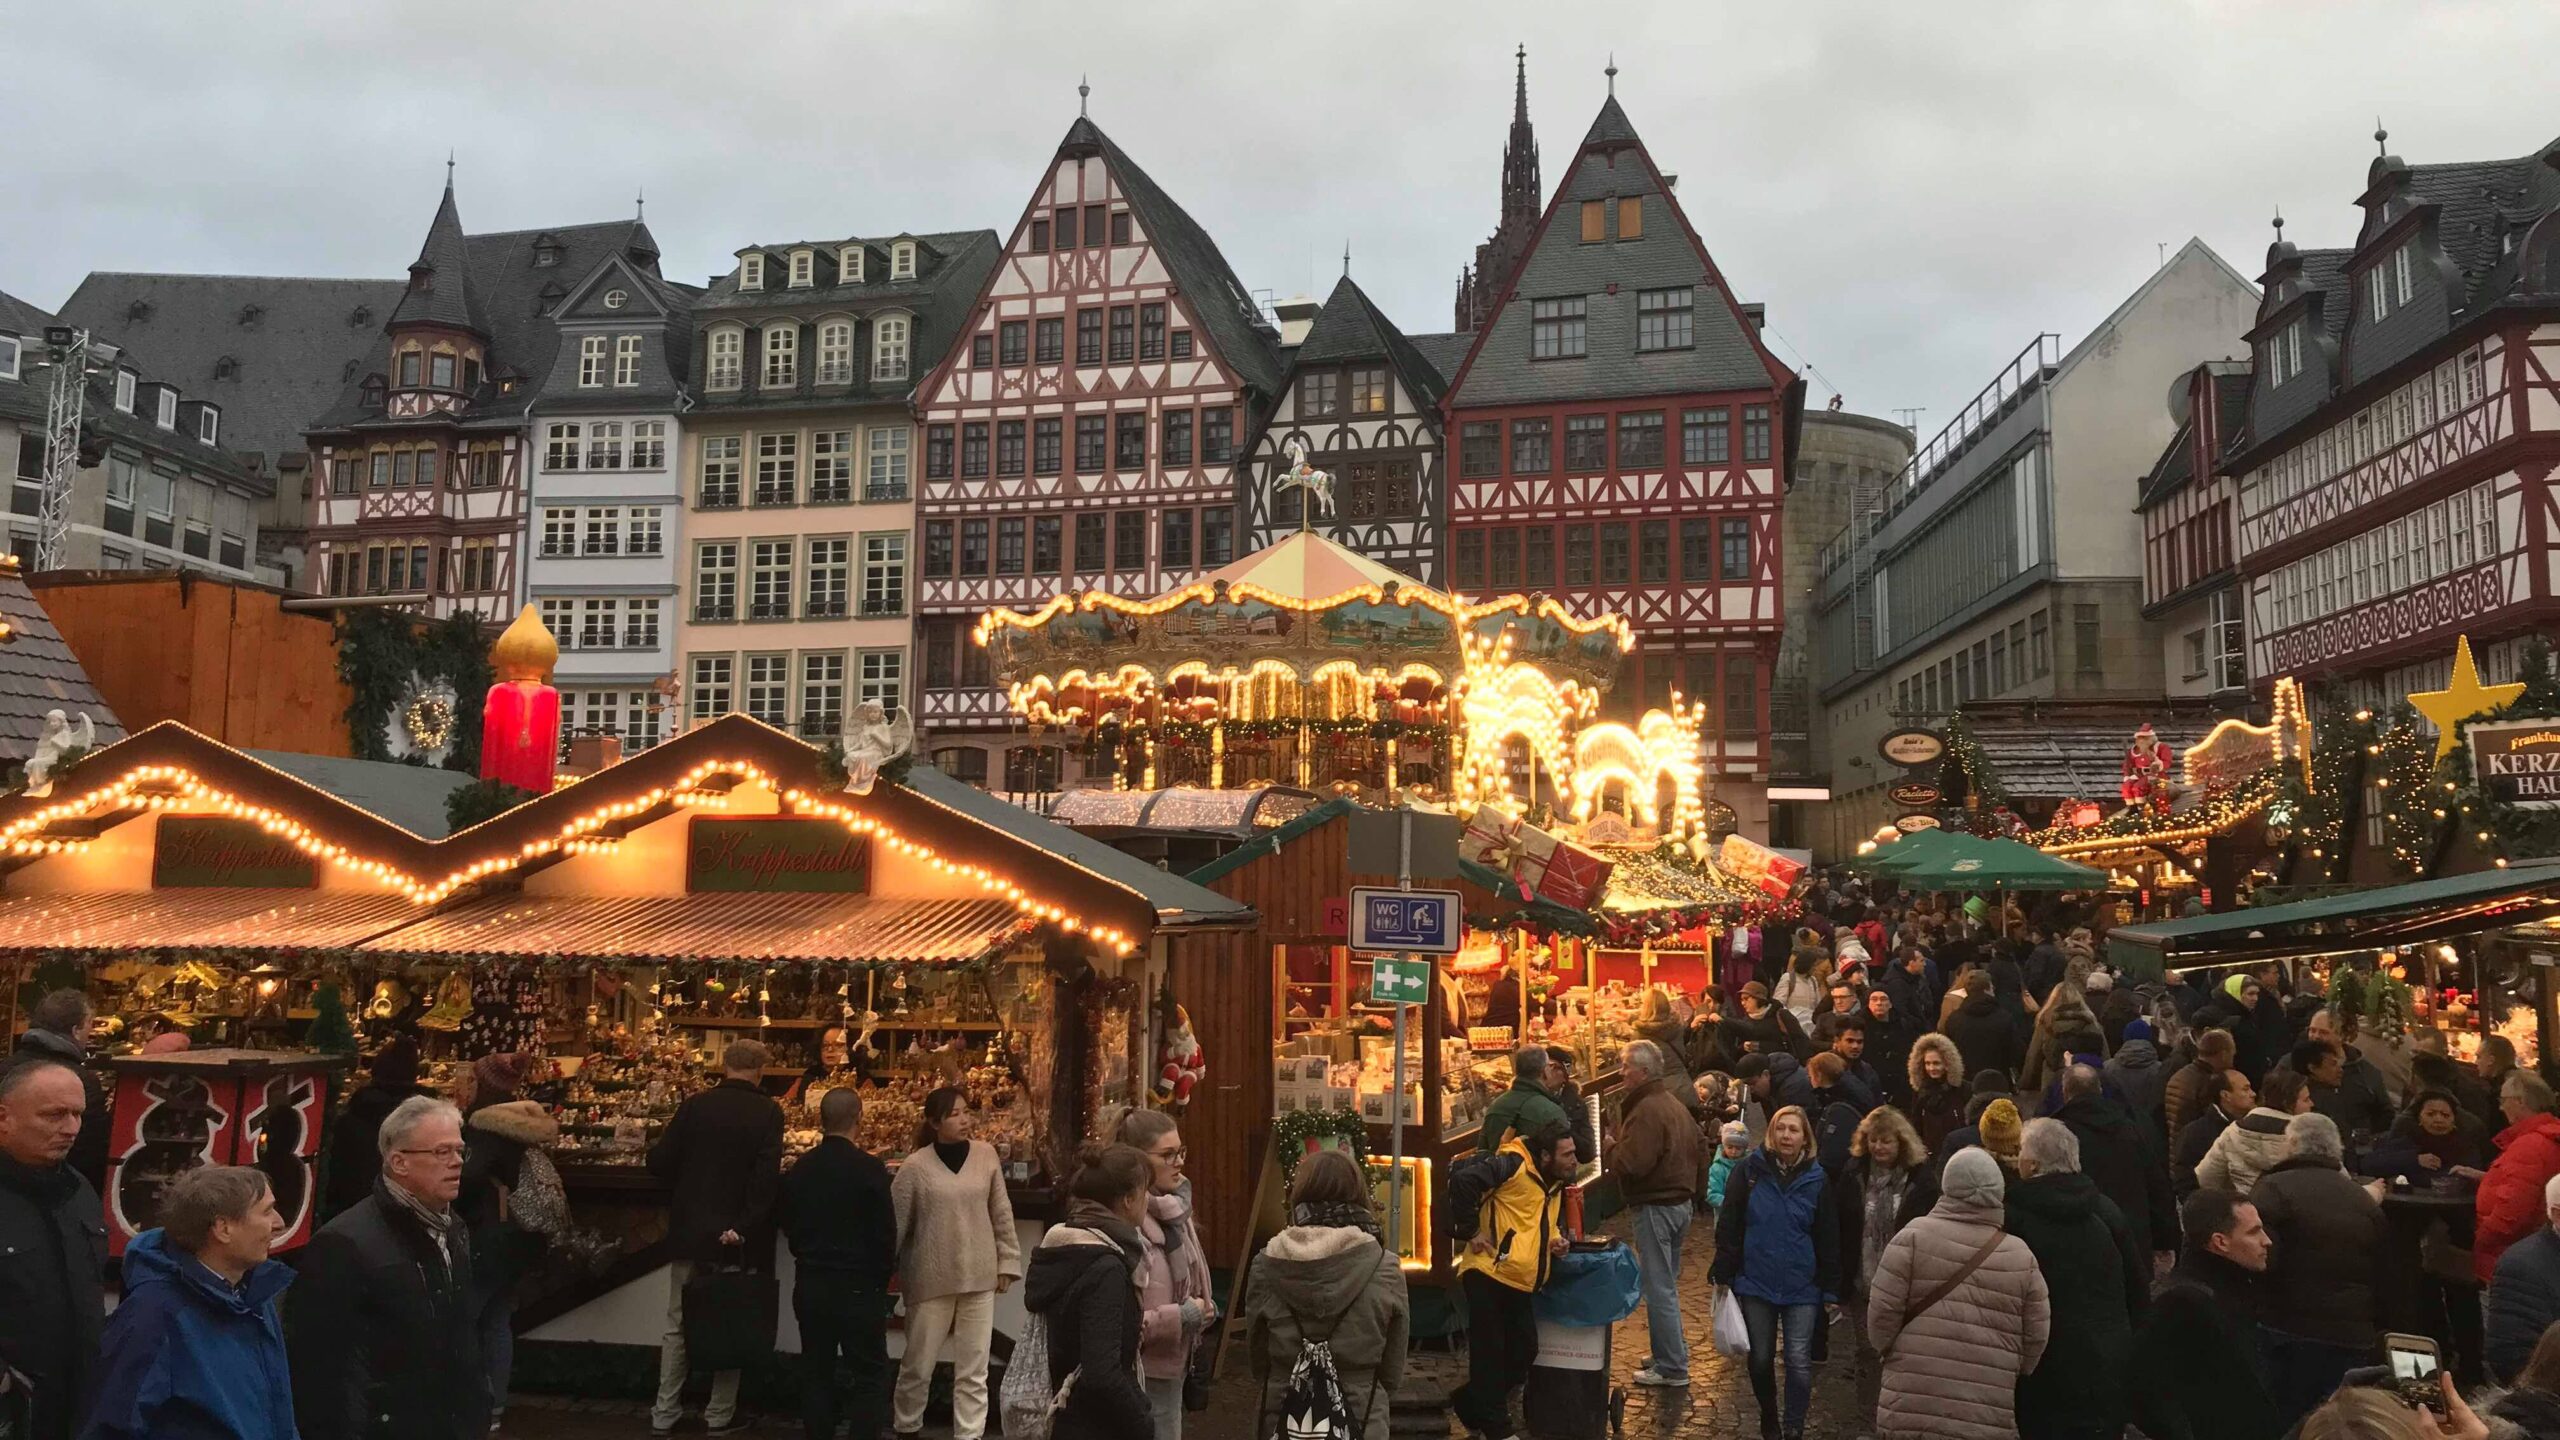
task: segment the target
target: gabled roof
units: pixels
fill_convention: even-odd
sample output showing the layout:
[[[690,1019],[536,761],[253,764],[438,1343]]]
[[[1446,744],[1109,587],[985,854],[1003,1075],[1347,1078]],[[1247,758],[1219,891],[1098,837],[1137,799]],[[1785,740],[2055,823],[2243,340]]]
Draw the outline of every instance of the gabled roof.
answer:
[[[1436,406],[1445,386],[1445,378],[1379,310],[1347,273],[1339,280],[1289,361],[1290,374],[1308,367],[1377,359],[1387,360],[1399,373],[1418,404],[1427,409]]]
[[[1281,375],[1275,337],[1265,328],[1255,303],[1207,232],[1088,117],[1079,116],[1060,145],[1061,153],[1088,149],[1102,154],[1185,300],[1221,356],[1246,386],[1268,394],[1277,387]]]
[[[62,709],[72,721],[85,712],[94,722],[99,747],[125,738],[122,725],[13,563],[0,568],[0,618],[11,630],[0,646],[0,759],[21,763],[29,756],[50,709]]]
[[[262,457],[270,472],[303,462],[303,429],[329,408],[379,345],[382,327],[404,296],[400,280],[91,272],[63,305],[63,318],[122,345],[138,366],[222,407],[222,435],[229,448]],[[226,377],[217,368],[226,359],[235,363]]]
[[[116,439],[180,463],[201,474],[231,482],[251,492],[272,489],[273,477],[254,474],[235,451],[199,440],[183,411],[175,428],[159,427],[155,417],[118,410],[114,404],[115,373],[109,368],[90,378],[83,422],[86,431]],[[0,417],[41,425],[47,416],[46,373],[29,368],[22,360],[18,381],[0,381]],[[62,320],[29,303],[0,292],[0,328],[11,329],[40,343],[41,330]],[[120,353],[118,366],[135,371],[141,383],[168,384],[178,391],[181,403],[210,401],[219,408],[222,398],[148,368],[140,357]],[[229,439],[227,411],[219,437]]]
[[[1642,144],[1625,112],[1611,93],[1605,100],[1582,142],[1583,148]]]
[[[390,319],[392,324],[444,324],[488,335],[487,318],[473,297],[470,257],[450,178],[416,260],[411,264],[409,284]]]
[[[1474,338],[1473,331],[1422,333],[1408,337],[1409,343],[1433,368],[1440,380],[1443,393],[1463,363]]]

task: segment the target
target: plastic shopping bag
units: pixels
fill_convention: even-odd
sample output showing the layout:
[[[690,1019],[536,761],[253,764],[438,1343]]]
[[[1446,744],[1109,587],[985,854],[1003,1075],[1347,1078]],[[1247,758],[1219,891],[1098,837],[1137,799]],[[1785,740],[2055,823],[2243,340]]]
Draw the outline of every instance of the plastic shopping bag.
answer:
[[[1747,1327],[1737,1299],[1730,1286],[1718,1289],[1714,1308],[1713,1341],[1717,1353],[1731,1357],[1748,1355],[1750,1343]]]

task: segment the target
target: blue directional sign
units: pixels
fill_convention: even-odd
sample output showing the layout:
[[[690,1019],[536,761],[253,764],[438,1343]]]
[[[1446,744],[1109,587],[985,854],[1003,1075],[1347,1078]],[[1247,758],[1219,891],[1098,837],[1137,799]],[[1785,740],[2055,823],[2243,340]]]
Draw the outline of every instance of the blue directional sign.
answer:
[[[1462,897],[1455,891],[1354,887],[1350,897],[1350,948],[1357,950],[1454,954],[1459,950],[1462,930]]]

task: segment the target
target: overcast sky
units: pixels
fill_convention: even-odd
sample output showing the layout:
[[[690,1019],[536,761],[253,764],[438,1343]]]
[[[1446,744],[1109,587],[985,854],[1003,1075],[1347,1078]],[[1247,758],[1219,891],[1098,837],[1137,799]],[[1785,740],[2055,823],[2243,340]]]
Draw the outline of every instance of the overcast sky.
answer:
[[[1296,3],[1248,6],[1204,0],[606,3],[40,3],[0,0],[11,79],[0,96],[0,288],[53,307],[92,269],[398,277],[416,251],[453,148],[466,228],[484,232],[627,215],[642,188],[669,275],[699,283],[745,242],[1012,225],[1091,77],[1093,117],[1214,235],[1249,289],[1323,294],[1349,242],[1355,276],[1408,331],[1448,329],[1454,276],[1494,224],[1515,42],[1529,46],[1530,100],[1552,189],[1600,102],[1613,49],[1622,103],[1737,292],[1766,304],[1779,355],[1867,414],[1920,405],[1925,437],[2039,330],[2077,339],[2191,234],[2255,277],[2278,204],[2305,246],[2351,241],[2377,113],[2412,162],[2523,155],[2560,133],[2560,107],[2537,107],[2560,36],[2560,4],[2225,0],[1804,4]]]

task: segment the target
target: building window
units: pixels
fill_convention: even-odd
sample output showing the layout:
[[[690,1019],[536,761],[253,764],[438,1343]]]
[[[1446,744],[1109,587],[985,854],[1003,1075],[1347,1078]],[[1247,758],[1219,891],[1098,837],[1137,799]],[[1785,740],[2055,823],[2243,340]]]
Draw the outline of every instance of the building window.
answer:
[[[665,463],[665,443],[666,421],[636,421],[631,424],[631,438],[630,467],[635,470],[651,470],[663,468]]]
[[[1141,305],[1139,312],[1138,358],[1142,360],[1156,360],[1164,358],[1166,341],[1166,306],[1159,301]],[[1125,229],[1126,213],[1115,217],[1115,225]]]
[[[1516,419],[1511,422],[1511,470],[1512,474],[1533,475],[1549,473],[1553,468],[1552,445],[1552,421],[1544,416],[1531,419]]]
[[[1485,585],[1485,531],[1467,528],[1457,533],[1454,558],[1454,581],[1459,590],[1482,590]]]
[[[1608,522],[1600,525],[1600,581],[1604,584],[1623,584],[1629,582],[1631,571],[1630,528],[1627,522]]]
[[[1597,243],[1606,240],[1607,204],[1606,200],[1591,200],[1582,202],[1580,209],[1580,239],[1582,243]]]
[[[746,291],[760,291],[764,286],[764,256],[759,253],[740,256],[740,289]]]
[[[933,759],[936,767],[954,779],[981,789],[986,789],[988,773],[988,751],[976,748],[954,747],[934,752]],[[1073,212],[1061,211],[1062,217]]]
[[[758,505],[790,505],[797,501],[798,434],[794,433],[763,434],[757,437],[758,466],[756,476],[754,503]]]
[[[751,717],[778,728],[788,727],[790,675],[789,656],[779,653],[745,656],[744,695],[743,710]]]
[[[119,369],[116,374],[114,390],[114,407],[125,414],[134,413],[137,378],[133,371]],[[13,336],[0,335],[0,378],[13,379],[17,377],[20,340]]]
[[[874,320],[874,350],[872,378],[877,381],[898,381],[908,378],[910,321],[904,316],[890,315]]]
[[[1208,464],[1228,464],[1234,460],[1234,435],[1235,413],[1232,407],[1222,405],[1202,410],[1203,435],[1201,460]]]
[[[1168,508],[1162,512],[1160,531],[1160,567],[1168,571],[1189,569],[1193,565],[1194,549],[1193,511],[1188,508]]]
[[[1132,222],[1130,212],[1123,210],[1114,210],[1110,218],[1110,243],[1114,245],[1126,245],[1132,242]]]
[[[565,471],[578,469],[581,462],[581,425],[574,423],[551,423],[546,430],[545,466],[546,470]]]
[[[697,725],[730,713],[733,708],[733,658],[725,656],[694,656],[691,662],[688,690],[688,714]]]
[[[791,251],[789,258],[789,275],[788,284],[790,288],[807,288],[814,282],[814,253],[805,249]]]
[[[591,470],[621,470],[623,454],[622,422],[599,421],[590,426],[587,459],[587,468]],[[420,455],[419,483],[425,485],[433,483],[431,452]]]
[[[1234,558],[1234,511],[1226,506],[1203,508],[1201,513],[1200,530],[1201,565],[1212,569],[1230,563]]]
[[[1618,422],[1618,463],[1621,470],[1659,468],[1663,461],[1663,416],[1660,411],[1620,414]]]
[[[1594,581],[1594,535],[1592,525],[1569,525],[1565,531],[1565,550],[1564,583],[1569,588],[1587,587]]]
[[[1104,206],[1096,204],[1084,206],[1082,226],[1084,246],[1088,248],[1101,248],[1106,244],[1105,221],[1106,211]]]
[[[2098,605],[2078,604],[2074,606],[2074,644],[2075,668],[2083,678],[2097,675],[2101,669],[2101,611]]]
[[[1416,513],[1417,501],[1416,464],[1411,458],[1392,458],[1382,462],[1380,486],[1382,512],[1389,517],[1410,517]]]
[[[1057,476],[1062,470],[1062,420],[1057,417],[1044,417],[1033,421],[1032,454],[1032,471],[1036,476]]]
[[[696,545],[694,584],[694,619],[699,622],[722,622],[736,619],[738,541],[702,541]]]
[[[1192,332],[1187,329],[1177,329],[1172,332],[1170,339],[1170,358],[1176,360],[1187,360],[1193,358],[1194,348]]]
[[[709,337],[708,388],[716,390],[733,390],[740,387],[743,349],[743,332],[736,329],[714,330]]]
[[[842,726],[845,658],[841,651],[805,652],[801,658],[800,734],[814,742],[835,738]]]
[[[1671,580],[1671,522],[1667,520],[1648,520],[1641,522],[1639,530],[1638,579],[1645,584],[1668,584]]]
[[[1304,418],[1315,419],[1330,418],[1339,412],[1341,393],[1341,377],[1337,372],[1311,372],[1302,377],[1300,384],[1300,407]]]
[[[1167,467],[1188,466],[1192,463],[1194,415],[1191,410],[1168,410],[1163,414],[1162,463]]]
[[[1564,464],[1567,473],[1598,473],[1608,470],[1608,441],[1607,418],[1601,415],[1568,416],[1566,423]]]
[[[1756,666],[1749,656],[1727,656],[1725,666],[1722,702],[1724,733],[1729,736],[1752,736],[1757,734],[1759,725]]]
[[[786,620],[791,618],[795,542],[787,539],[750,541],[749,605],[748,618],[752,620]]]
[[[800,327],[786,320],[764,327],[764,388],[768,390],[787,390],[800,382]]]
[[[1133,359],[1135,350],[1135,331],[1134,306],[1112,306],[1109,312],[1109,358],[1114,363],[1124,363]]]
[[[1049,250],[1051,229],[1049,220],[1044,216],[1030,221],[1029,226],[1028,248],[1035,253],[1045,253]]]
[[[422,356],[417,349],[408,349],[401,352],[398,361],[398,383],[401,388],[415,388],[420,384]],[[173,406],[174,397],[165,385],[160,391],[164,406]],[[162,420],[164,426],[171,422]]]
[[[1132,411],[1115,414],[1114,469],[1125,471],[1142,470],[1146,463],[1147,418],[1143,412]]]
[[[995,548],[994,573],[1000,576],[1017,576],[1025,573],[1026,557],[1026,521],[1022,516],[1008,516],[995,521]]]
[[[439,351],[430,360],[430,382],[435,388],[449,390],[454,389],[455,375],[455,357],[449,352]],[[236,376],[236,363],[226,358],[221,364],[231,367],[232,376]]]
[[[1498,591],[1516,590],[1520,582],[1520,530],[1506,526],[1489,532],[1490,561],[1488,579],[1491,588]]]
[[[1391,393],[1387,370],[1383,367],[1371,366],[1354,369],[1350,376],[1350,412],[1359,415],[1381,415],[1389,412]]]
[[[914,279],[917,273],[918,247],[913,241],[897,241],[891,247],[891,280]]]
[[[1073,563],[1075,572],[1081,574],[1100,574],[1105,570],[1107,546],[1107,516],[1100,512],[1084,512],[1076,516]]]
[[[1061,569],[1063,542],[1063,517],[1054,515],[1032,517],[1030,568],[1034,575],[1057,575]]]
[[[1752,574],[1752,546],[1751,523],[1747,518],[1726,518],[1719,521],[1721,579],[1728,582],[1748,581]]]
[[[863,536],[862,606],[865,617],[895,617],[906,613],[907,534],[900,532],[887,532]]]
[[[865,247],[859,244],[850,244],[840,248],[838,284],[859,284],[865,280]]]
[[[589,556],[610,556],[619,554],[621,534],[619,507],[603,507],[587,511],[582,553]]]
[[[1553,527],[1541,525],[1528,527],[1524,533],[1524,584],[1532,591],[1553,589],[1556,577]]]
[[[657,507],[641,507],[632,509],[627,538],[626,553],[636,556],[656,556],[663,552],[663,524],[661,512]]]
[[[818,430],[812,434],[809,500],[813,503],[847,503],[852,499],[853,430]]]
[[[1532,359],[1579,358],[1586,354],[1586,298],[1581,296],[1532,301]]]
[[[1143,571],[1146,567],[1145,512],[1136,508],[1113,512],[1113,569],[1120,572]]]
[[[2414,299],[2413,268],[2414,242],[2405,242],[2395,251],[2392,261],[2392,268],[2395,279],[2397,302],[2405,306]]]
[[[989,426],[983,422],[967,422],[961,428],[961,460],[960,473],[965,478],[985,478],[989,469]]]
[[[1348,503],[1341,505],[1338,514],[1353,519],[1373,519],[1378,514],[1378,464],[1373,461],[1353,461],[1346,468],[1344,496]]]
[[[954,552],[954,522],[946,518],[926,521],[923,526],[924,544],[922,573],[925,578],[948,578],[953,574]]]
[[[1000,363],[1006,366],[1021,366],[1028,361],[1028,321],[1007,321],[999,326]]]
[[[1107,440],[1107,418],[1099,413],[1076,416],[1075,472],[1080,475],[1100,473],[1105,467]]]
[[[1684,584],[1711,583],[1715,578],[1715,521],[1700,516],[1681,519],[1679,527],[1679,555],[1680,577]]]
[[[1078,210],[1072,206],[1065,206],[1056,211],[1056,218],[1054,248],[1059,252],[1069,251],[1080,248],[1079,237]]]
[[[996,423],[995,474],[1000,477],[1019,477],[1025,474],[1027,462],[1027,424],[1021,420],[1004,420]]]
[[[1692,348],[1694,287],[1640,291],[1638,295],[1638,351],[1655,351]]]
[[[927,446],[926,477],[934,479],[950,479],[953,473],[954,430],[951,424],[935,424],[927,427]]]
[[[1490,477],[1501,474],[1501,424],[1495,421],[1472,421],[1461,424],[1460,474],[1467,478]]]
[[[858,701],[879,703],[886,713],[895,714],[903,705],[903,680],[904,654],[902,650],[866,650],[859,653]],[[980,656],[986,654],[982,647],[968,646]],[[983,756],[983,751],[973,752]]]
[[[1042,318],[1034,322],[1034,352],[1036,364],[1057,364],[1063,360],[1064,335],[1064,322],[1062,318]]]
[[[853,377],[853,350],[854,324],[848,320],[837,319],[823,322],[817,328],[817,367],[816,383],[823,386],[851,384]]]
[[[1684,465],[1698,465],[1724,462],[1729,436],[1725,411],[1690,410],[1683,413],[1682,458]]]
[[[641,349],[641,337],[633,335],[616,337],[613,379],[613,386],[620,388],[632,388],[637,386]],[[450,357],[438,356],[439,364],[449,369]]]
[[[2027,646],[2033,677],[2042,678],[2051,673],[2051,658],[2048,611],[2040,609],[2031,614],[2028,621],[2028,637]]]
[[[744,469],[739,456],[744,443],[736,435],[707,435],[702,440],[702,490],[695,504],[704,510],[725,510],[735,508],[738,502],[738,478]]]
[[[1743,406],[1743,457],[1745,461],[1768,461],[1771,457],[1771,409],[1764,404]]]
[[[1097,308],[1077,311],[1077,363],[1081,366],[1093,366],[1103,362],[1102,338],[1103,312]]]
[[[959,572],[963,577],[983,577],[989,573],[989,522],[982,518],[971,518],[961,521],[960,561]]]
[[[0,379],[20,380],[23,344],[19,336],[0,334]],[[132,409],[133,380],[128,372],[120,372],[117,379],[116,398],[117,408],[130,413]]]
[[[972,337],[970,344],[970,363],[973,369],[991,369],[995,363],[995,338],[991,335],[982,333]]]

